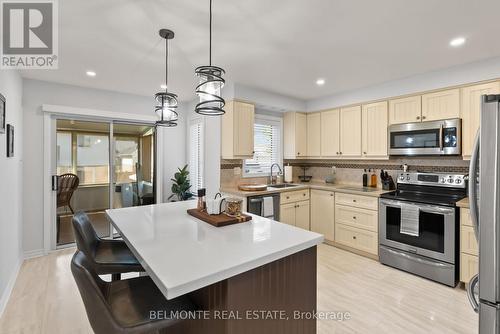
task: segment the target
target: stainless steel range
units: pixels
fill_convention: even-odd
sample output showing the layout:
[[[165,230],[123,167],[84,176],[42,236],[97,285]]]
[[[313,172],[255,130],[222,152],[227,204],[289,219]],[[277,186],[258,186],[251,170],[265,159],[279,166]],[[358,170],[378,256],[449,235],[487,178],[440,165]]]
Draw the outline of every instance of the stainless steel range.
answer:
[[[396,191],[388,193],[382,195],[379,204],[379,255],[381,263],[407,271],[451,286],[456,286],[458,279],[458,268],[459,211],[455,204],[466,196],[466,177],[462,175],[435,173],[400,173],[397,180],[398,184]]]

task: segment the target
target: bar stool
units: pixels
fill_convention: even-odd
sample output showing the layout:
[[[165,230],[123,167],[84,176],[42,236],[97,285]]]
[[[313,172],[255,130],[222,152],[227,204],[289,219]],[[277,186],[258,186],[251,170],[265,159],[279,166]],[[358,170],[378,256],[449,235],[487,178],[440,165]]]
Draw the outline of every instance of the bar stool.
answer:
[[[194,325],[194,321],[177,319],[168,319],[172,313],[184,311],[192,311],[196,310],[195,306],[187,296],[183,296],[167,301],[161,292],[149,277],[141,277],[111,282],[106,282],[100,279],[94,271],[94,267],[84,253],[77,251],[73,257],[71,264],[71,269],[84,303],[88,318],[93,329],[96,334],[125,334],[148,333],[189,333],[193,331],[189,328]],[[161,311],[165,316],[152,319],[150,311]]]
[[[93,266],[95,272],[99,275],[111,274],[113,281],[121,279],[121,273],[136,272],[145,272],[143,268],[127,246],[123,240],[112,240],[102,239],[98,237],[87,215],[83,212],[77,212],[73,217],[72,221],[75,237],[77,249],[85,254]]]

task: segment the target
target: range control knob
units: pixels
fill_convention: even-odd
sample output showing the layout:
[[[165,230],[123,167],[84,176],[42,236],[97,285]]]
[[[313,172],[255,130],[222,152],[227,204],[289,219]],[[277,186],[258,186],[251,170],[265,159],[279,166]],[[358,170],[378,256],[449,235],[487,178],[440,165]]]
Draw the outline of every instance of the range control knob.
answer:
[[[451,178],[449,178],[448,181],[448,183],[453,183],[453,179]]]
[[[441,178],[441,183],[446,183],[446,178],[442,177],[444,178]]]
[[[407,175],[407,176],[406,180],[409,181],[410,181],[411,177],[410,179],[410,175]]]
[[[461,179],[457,179],[456,178],[455,183],[460,184],[462,183],[462,180]]]
[[[402,174],[400,177],[401,182],[402,181],[404,181],[404,177]]]

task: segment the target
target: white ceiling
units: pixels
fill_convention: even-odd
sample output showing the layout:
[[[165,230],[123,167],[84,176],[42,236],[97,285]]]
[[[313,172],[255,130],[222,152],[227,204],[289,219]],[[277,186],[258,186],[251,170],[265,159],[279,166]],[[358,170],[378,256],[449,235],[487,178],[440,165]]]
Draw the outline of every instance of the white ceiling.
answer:
[[[307,100],[452,66],[500,55],[498,36],[500,29],[500,0],[427,0],[411,1],[389,0],[214,0],[214,26],[213,63],[227,70],[226,80],[301,99]],[[65,0],[59,1],[60,21],[60,63],[59,70],[40,70],[24,71],[23,77],[152,96],[164,81],[164,45],[157,33],[160,28],[171,28],[177,36],[170,44],[170,90],[178,94],[181,100],[193,100],[195,83],[194,67],[208,63],[208,0]],[[467,44],[457,50],[448,46],[449,39],[458,36],[466,36]],[[321,88],[314,83],[318,77],[326,78],[326,84]],[[87,77],[84,72],[90,69],[98,72],[95,78]]]

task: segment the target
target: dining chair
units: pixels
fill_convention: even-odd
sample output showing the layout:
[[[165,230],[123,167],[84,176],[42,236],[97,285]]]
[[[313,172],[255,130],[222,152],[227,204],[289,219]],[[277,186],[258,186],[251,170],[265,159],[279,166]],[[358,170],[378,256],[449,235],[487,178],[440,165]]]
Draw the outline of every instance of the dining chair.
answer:
[[[144,269],[123,240],[111,240],[99,238],[92,225],[88,216],[83,212],[77,212],[72,219],[73,228],[77,247],[77,249],[85,254],[93,266],[96,273],[99,275],[112,274],[112,280],[120,280],[122,273],[135,272],[144,272]]]
[[[131,334],[146,333],[185,334],[190,332],[189,327],[193,326],[193,321],[172,317],[170,315],[187,311],[187,312],[196,310],[195,306],[187,296],[182,296],[171,300],[167,300],[151,279],[146,276],[111,282],[106,282],[98,277],[90,260],[83,252],[77,251],[71,260],[71,269],[83,301],[90,324],[96,334]],[[163,316],[151,316],[152,311],[161,311]]]

